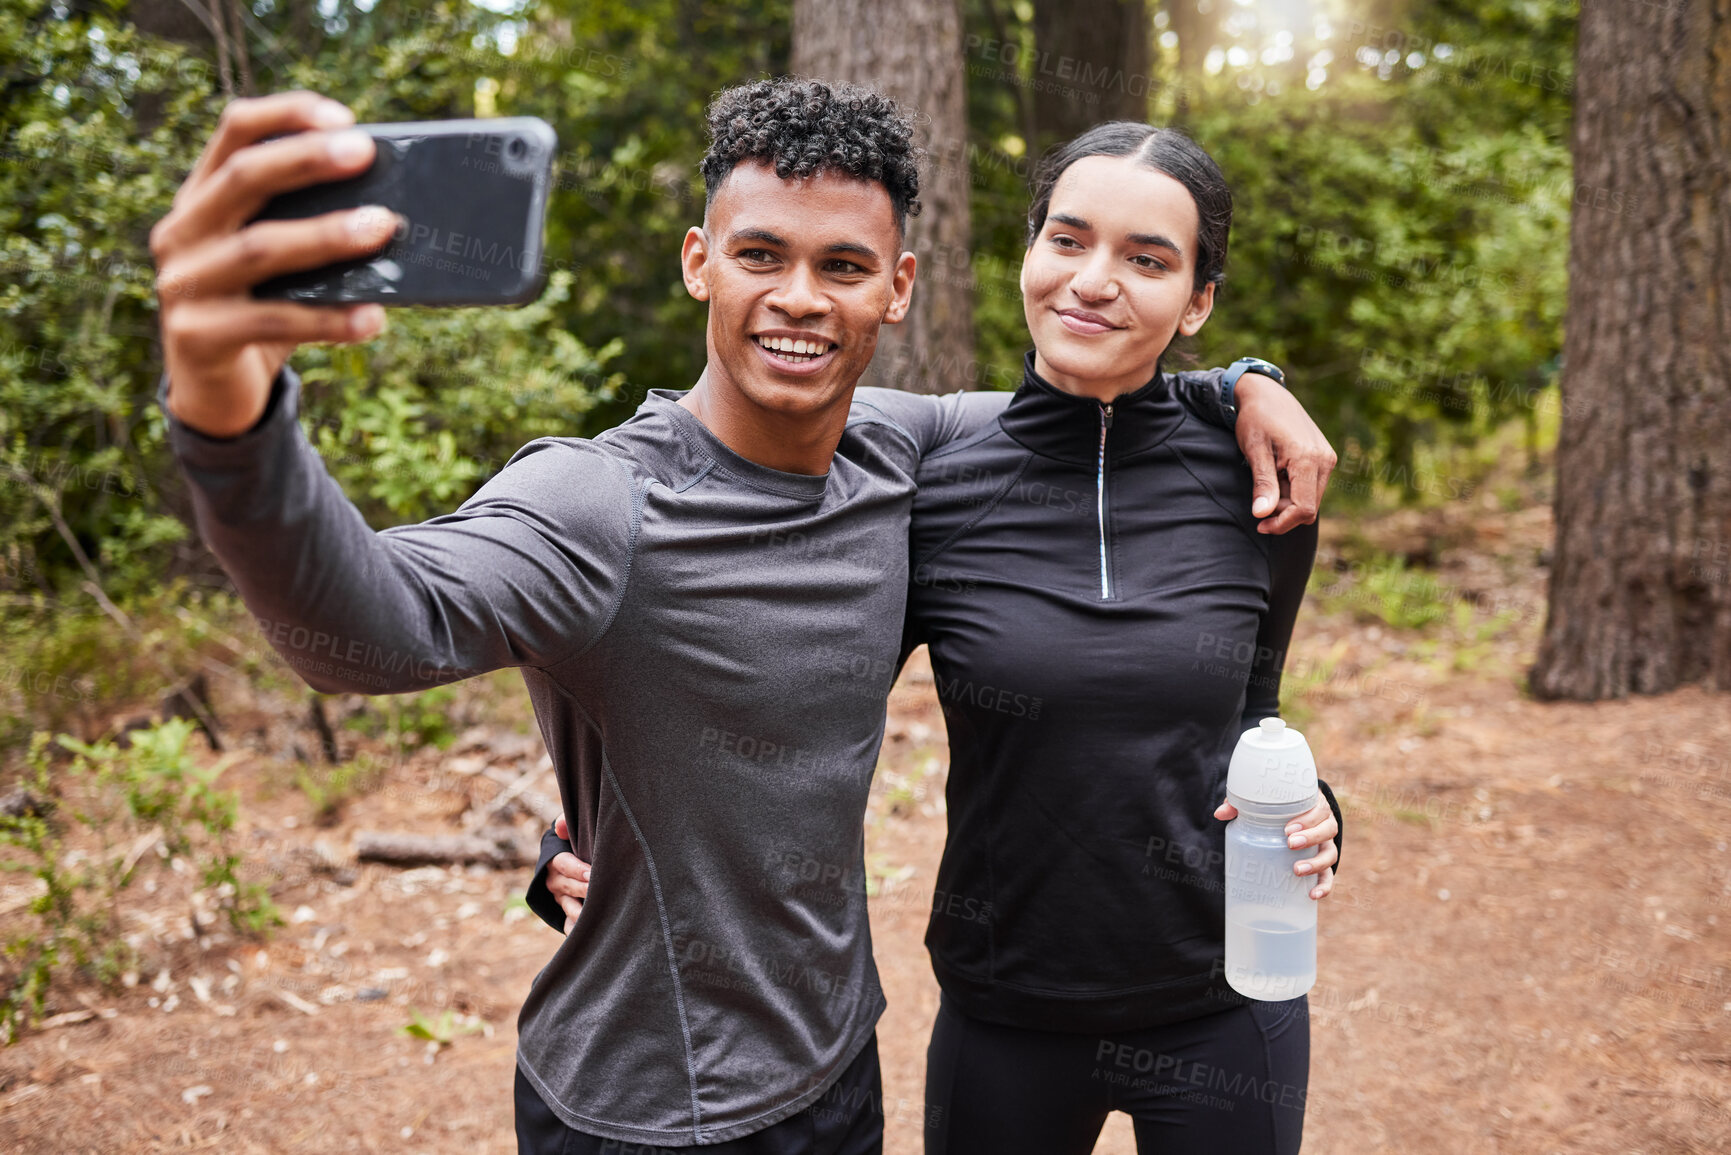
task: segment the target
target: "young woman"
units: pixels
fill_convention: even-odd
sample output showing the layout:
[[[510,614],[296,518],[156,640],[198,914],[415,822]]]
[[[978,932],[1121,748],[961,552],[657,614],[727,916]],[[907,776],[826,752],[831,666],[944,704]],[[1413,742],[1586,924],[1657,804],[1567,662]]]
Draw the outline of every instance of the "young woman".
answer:
[[[1222,978],[1224,780],[1237,736],[1277,712],[1280,670],[1316,548],[1315,525],[1264,535],[1251,518],[1251,477],[1231,433],[1190,416],[1159,366],[1172,341],[1202,328],[1224,275],[1232,199],[1217,165],[1182,133],[1121,121],[1097,127],[1049,156],[1037,180],[1021,286],[1034,347],[1015,395],[972,396],[963,410],[966,433],[922,461],[911,536],[912,575],[904,653],[927,644],[950,737],[949,831],[926,941],[943,995],[928,1054],[927,1155],[1063,1155],[1091,1151],[1109,1110],[1131,1114],[1142,1152],[1288,1155],[1299,1150],[1309,1066],[1308,1002],[1251,1003]],[[1340,824],[1328,799],[1290,827],[1292,845],[1319,849],[1294,869],[1317,878],[1313,899],[1330,892]],[[583,863],[564,853],[551,862],[559,895],[581,894]]]
[[[1037,180],[1021,283],[1033,345],[1021,387],[994,421],[922,462],[913,520],[907,648],[927,644],[951,742],[947,839],[927,941],[943,996],[928,1055],[927,1153],[1060,1155],[1090,1151],[1109,1110],[1132,1115],[1141,1152],[1288,1155],[1300,1147],[1308,1068],[1308,1001],[1249,1002],[1223,981],[1223,782],[1238,735],[1278,712],[1279,673],[1316,549],[1314,524],[1277,536],[1260,534],[1249,516],[1251,478],[1231,434],[1190,417],[1157,367],[1172,341],[1202,328],[1224,275],[1232,202],[1218,166],[1182,133],[1122,121],[1097,127],[1050,156]],[[1321,848],[1296,870],[1317,876],[1313,899],[1330,892],[1339,822],[1325,803],[1290,827],[1293,844]]]

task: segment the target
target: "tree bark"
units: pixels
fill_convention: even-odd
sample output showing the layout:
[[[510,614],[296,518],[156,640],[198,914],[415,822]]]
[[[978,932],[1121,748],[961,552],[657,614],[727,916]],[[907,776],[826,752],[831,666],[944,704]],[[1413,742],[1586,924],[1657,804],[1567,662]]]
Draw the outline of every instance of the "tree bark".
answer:
[[[1573,141],[1575,184],[1561,391],[1564,407],[1557,457],[1556,533],[1547,622],[1530,685],[1537,697],[1590,700],[1663,692],[1698,680],[1731,690],[1731,359],[1731,77],[1731,0],[1652,0],[1638,4],[1585,0],[1581,12]]]
[[[1206,53],[1213,45],[1219,30],[1220,15],[1219,6],[1229,0],[1168,0],[1169,29],[1178,36],[1178,63],[1176,83],[1175,118],[1180,124],[1188,121],[1192,102],[1198,96]]]
[[[1149,116],[1152,27],[1145,0],[1037,0],[1034,7],[1035,55],[1034,67],[1035,115],[1041,150],[1077,135],[1096,124],[1113,120],[1145,121]]]
[[[124,11],[124,17],[145,34],[189,46],[195,53],[194,60],[202,64],[206,57],[220,59],[212,16],[202,0],[195,0],[189,5],[183,0],[132,0]],[[147,135],[161,124],[172,92],[138,92],[134,99],[134,119],[141,134]],[[218,66],[210,65],[211,87],[215,91]],[[179,75],[189,83],[198,74],[184,69]]]
[[[960,13],[955,0],[794,0],[792,71],[799,76],[869,85],[896,100],[916,120],[916,142],[928,152],[921,168],[922,215],[909,219],[907,245],[918,261],[911,311],[902,324],[885,327],[865,383],[930,393],[977,387],[979,373],[974,354],[970,244],[970,187]]]

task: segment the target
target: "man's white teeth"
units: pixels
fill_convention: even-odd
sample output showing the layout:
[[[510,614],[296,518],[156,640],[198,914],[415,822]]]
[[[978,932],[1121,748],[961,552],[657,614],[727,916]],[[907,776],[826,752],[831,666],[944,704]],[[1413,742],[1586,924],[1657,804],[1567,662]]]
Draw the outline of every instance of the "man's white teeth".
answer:
[[[790,360],[809,360],[828,352],[830,345],[826,342],[797,340],[783,337],[764,336],[757,339],[762,346],[781,355]]]

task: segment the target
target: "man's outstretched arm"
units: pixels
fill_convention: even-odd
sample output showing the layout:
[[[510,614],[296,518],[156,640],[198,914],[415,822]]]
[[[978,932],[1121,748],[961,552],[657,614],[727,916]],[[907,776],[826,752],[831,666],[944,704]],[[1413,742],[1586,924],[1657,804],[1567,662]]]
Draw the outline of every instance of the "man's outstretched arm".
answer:
[[[1197,416],[1216,426],[1233,430],[1252,471],[1254,482],[1252,514],[1261,519],[1258,532],[1280,534],[1316,520],[1324,491],[1338,458],[1330,443],[1291,392],[1269,376],[1248,372],[1239,377],[1233,390],[1234,405],[1225,404],[1222,380],[1225,370],[1215,369],[1177,373],[1175,391],[1182,402]]]
[[[383,325],[378,307],[330,308],[252,299],[251,286],[268,277],[371,251],[389,236],[394,219],[382,210],[332,213],[306,220],[249,222],[271,195],[361,171],[374,147],[344,107],[308,92],[232,102],[169,212],[152,230],[166,371],[159,399],[168,418],[169,439],[188,480],[199,528],[275,647],[310,685],[324,691],[399,692],[440,684],[501,666],[550,665],[581,651],[603,631],[622,589],[630,547],[634,486],[621,464],[587,443],[546,440],[529,445],[454,514],[374,534],[328,473],[297,424],[298,382],[285,361],[298,342],[365,340]]]
[[[1232,405],[1225,402],[1224,368],[1176,373],[1174,386],[1177,396],[1193,414],[1215,426],[1233,430],[1252,472],[1254,484],[1251,513],[1260,519],[1259,532],[1281,534],[1317,519],[1323,493],[1338,456],[1298,400],[1274,378],[1246,371],[1235,382]],[[887,389],[861,388],[855,395],[856,403],[875,409],[910,434],[922,457],[975,434],[1001,414],[1013,395],[996,391],[964,391],[936,396],[915,395]]]
[[[624,589],[632,540],[633,483],[620,463],[586,441],[541,440],[526,446],[454,513],[375,533],[329,474],[297,423],[298,383],[292,370],[283,368],[264,421],[237,438],[207,438],[169,414],[169,438],[187,480],[201,536],[224,566],[271,645],[308,684],[324,692],[396,693],[426,688],[506,666],[551,666],[581,652],[603,632]]]

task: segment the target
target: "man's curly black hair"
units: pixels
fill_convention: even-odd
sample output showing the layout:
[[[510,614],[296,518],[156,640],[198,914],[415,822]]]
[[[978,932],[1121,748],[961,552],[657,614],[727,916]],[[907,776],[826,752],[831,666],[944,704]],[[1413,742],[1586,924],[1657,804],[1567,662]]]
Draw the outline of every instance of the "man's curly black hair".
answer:
[[[889,193],[898,229],[905,232],[906,217],[920,213],[918,162],[921,152],[913,143],[913,126],[893,100],[872,90],[851,84],[781,77],[732,87],[718,93],[707,110],[711,144],[700,166],[711,201],[727,175],[742,161],[759,161],[772,166],[781,179],[804,179],[827,170],[882,184]]]

